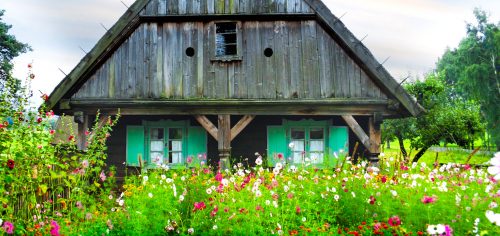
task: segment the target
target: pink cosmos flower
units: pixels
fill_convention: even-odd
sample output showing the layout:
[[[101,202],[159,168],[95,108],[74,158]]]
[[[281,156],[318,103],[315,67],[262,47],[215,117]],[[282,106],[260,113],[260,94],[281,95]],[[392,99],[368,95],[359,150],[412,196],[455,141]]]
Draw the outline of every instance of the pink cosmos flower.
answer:
[[[194,159],[190,156],[186,158],[188,159],[186,160],[188,164],[191,164],[193,160]]]
[[[401,221],[399,217],[397,216],[393,216],[389,218],[388,223],[391,226],[395,227],[401,225]]]
[[[426,204],[433,203],[437,201],[437,197],[435,196],[431,196],[423,195],[425,196],[421,199],[422,203]]]
[[[194,205],[194,210],[192,211],[202,210],[206,208],[206,204],[203,202],[195,202]]]
[[[7,221],[5,222],[4,222],[3,226],[2,226],[4,230],[7,234],[13,234],[14,230],[14,226],[11,222]]]
[[[60,231],[59,233],[60,227],[56,221],[52,220],[50,224],[51,225],[51,229],[50,232],[51,236],[60,236]]]
[[[105,171],[101,171],[100,176],[101,181],[103,181],[103,183],[106,179],[107,178],[104,172]]]

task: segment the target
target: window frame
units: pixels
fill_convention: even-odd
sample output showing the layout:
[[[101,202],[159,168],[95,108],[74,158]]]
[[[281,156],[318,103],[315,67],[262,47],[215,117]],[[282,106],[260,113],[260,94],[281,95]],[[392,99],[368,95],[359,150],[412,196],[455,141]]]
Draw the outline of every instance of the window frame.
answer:
[[[155,168],[157,167],[151,159],[151,129],[159,128],[163,129],[163,164],[171,166],[181,166],[185,165],[187,157],[187,128],[189,125],[188,121],[144,121],[143,124],[146,133],[145,138],[145,156],[147,157],[146,162],[146,168]],[[170,163],[170,155],[171,151],[170,142],[170,129],[182,129],[182,137],[181,162],[177,163]]]
[[[287,128],[287,133],[288,131],[290,137],[288,141],[291,142],[294,140],[291,135],[292,129],[300,129],[304,131],[304,137],[303,141],[304,149],[301,162],[296,162],[293,154],[297,151],[290,150],[290,156],[292,160],[292,164],[302,164],[305,160],[305,158],[309,158],[312,164],[322,164],[324,156],[326,151],[327,145],[327,138],[326,140],[327,132],[327,128],[323,126],[314,125],[313,123],[309,125],[292,125]],[[311,129],[321,129],[323,133],[323,138],[321,139],[323,142],[323,147],[321,152],[317,151],[311,151],[311,140],[321,140],[319,139],[311,139]],[[321,159],[316,161],[312,159],[312,153],[320,153],[322,157]]]
[[[211,28],[212,28],[211,40],[210,41],[211,49],[210,49],[212,54],[211,59],[211,61],[232,62],[230,61],[241,61],[242,59],[242,25],[240,21],[214,21]],[[234,23],[236,27],[236,54],[234,55],[222,55],[218,56],[217,53],[217,46],[216,42],[217,34],[217,24],[222,24],[225,23]]]

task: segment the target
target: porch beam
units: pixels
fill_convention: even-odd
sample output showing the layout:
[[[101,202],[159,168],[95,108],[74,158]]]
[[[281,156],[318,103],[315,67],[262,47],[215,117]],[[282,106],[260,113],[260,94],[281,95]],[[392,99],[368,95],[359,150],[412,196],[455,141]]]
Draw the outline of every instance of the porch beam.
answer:
[[[89,126],[88,115],[82,112],[75,112],[74,116],[74,120],[78,125],[78,131],[77,138],[76,143],[77,141],[77,148],[80,150],[85,150],[87,141],[86,135],[86,131],[88,131]]]
[[[217,141],[219,140],[218,137],[218,128],[204,115],[195,115],[194,117],[203,128]]]
[[[371,148],[370,138],[369,137],[362,128],[352,115],[343,115],[342,117],[350,128],[358,138],[366,149],[370,150]]]
[[[220,166],[221,170],[226,170],[224,169],[230,168],[229,161],[229,160],[231,153],[231,132],[230,115],[219,115],[218,118],[218,147],[220,162]]]
[[[373,115],[375,116],[369,118],[369,123],[368,121],[369,129],[370,141],[371,145],[370,150],[369,148],[370,154],[369,161],[372,163],[378,163],[379,159],[380,150],[381,138],[381,130],[380,126],[382,122],[382,119],[378,119],[377,115]]]
[[[232,128],[231,129],[231,141],[248,126],[255,117],[255,115],[245,115],[244,117],[240,119],[236,125]]]

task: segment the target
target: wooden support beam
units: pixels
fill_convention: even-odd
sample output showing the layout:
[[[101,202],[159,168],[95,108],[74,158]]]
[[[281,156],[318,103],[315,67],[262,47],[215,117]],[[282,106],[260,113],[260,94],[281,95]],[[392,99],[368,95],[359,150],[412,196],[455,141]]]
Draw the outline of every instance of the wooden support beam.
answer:
[[[369,134],[370,138],[371,148],[369,149],[371,153],[380,153],[381,135],[380,123],[376,121],[374,117],[370,117],[369,120]]]
[[[358,138],[366,149],[370,150],[371,148],[370,138],[369,137],[358,123],[354,118],[352,115],[343,115],[342,117],[345,121],[347,124]]]
[[[81,113],[80,115],[79,113],[77,118],[75,115],[75,121],[80,121],[82,122],[78,122],[78,127],[77,142],[77,146],[79,150],[85,150],[87,141],[86,132],[88,131],[89,123],[88,115],[86,114]],[[81,118],[80,116],[81,114]]]
[[[381,130],[380,126],[382,121],[380,118],[375,115],[374,116],[369,118],[369,131],[371,147],[369,148],[370,154],[369,160],[372,164],[377,165],[379,161],[380,148],[381,140]]]
[[[229,161],[231,149],[231,132],[230,115],[219,115],[218,118],[218,148],[220,160],[220,166],[221,170],[224,170],[231,167],[230,166]]]
[[[251,123],[255,117],[255,115],[245,115],[244,117],[240,119],[238,123],[231,129],[231,141],[244,129],[248,126],[247,125]]]
[[[195,118],[201,126],[205,128],[205,129],[214,139],[218,141],[218,129],[206,116],[202,115],[195,115]]]

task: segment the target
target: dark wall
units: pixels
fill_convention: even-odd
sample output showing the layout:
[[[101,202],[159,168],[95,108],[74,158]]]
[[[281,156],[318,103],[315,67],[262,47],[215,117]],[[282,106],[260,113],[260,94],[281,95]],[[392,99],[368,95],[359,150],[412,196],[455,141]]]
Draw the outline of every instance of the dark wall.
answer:
[[[267,154],[267,125],[281,125],[283,119],[292,120],[312,119],[317,120],[327,120],[332,119],[333,125],[346,126],[346,124],[340,116],[257,116],[232,142],[232,156],[235,164],[237,162],[253,165],[256,157],[255,154],[257,152],[263,155]],[[125,176],[126,149],[126,125],[141,125],[143,119],[147,119],[148,121],[167,120],[184,120],[189,119],[192,126],[200,126],[192,116],[124,116],[120,118],[118,125],[114,127],[110,137],[107,142],[108,148],[108,158],[107,162],[108,166],[116,166],[118,176]],[[216,140],[207,133],[208,142],[207,155],[209,162],[212,166],[217,166],[218,158],[218,145]],[[355,144],[358,140],[352,131],[349,129],[349,154],[352,154]],[[364,130],[368,132],[368,117],[355,117]],[[361,143],[358,148],[356,156],[363,157],[365,150]],[[242,116],[231,116],[231,123],[233,127]],[[211,120],[214,125],[217,125],[217,116],[206,116]],[[128,168],[129,173],[135,173],[138,171],[133,168]]]

